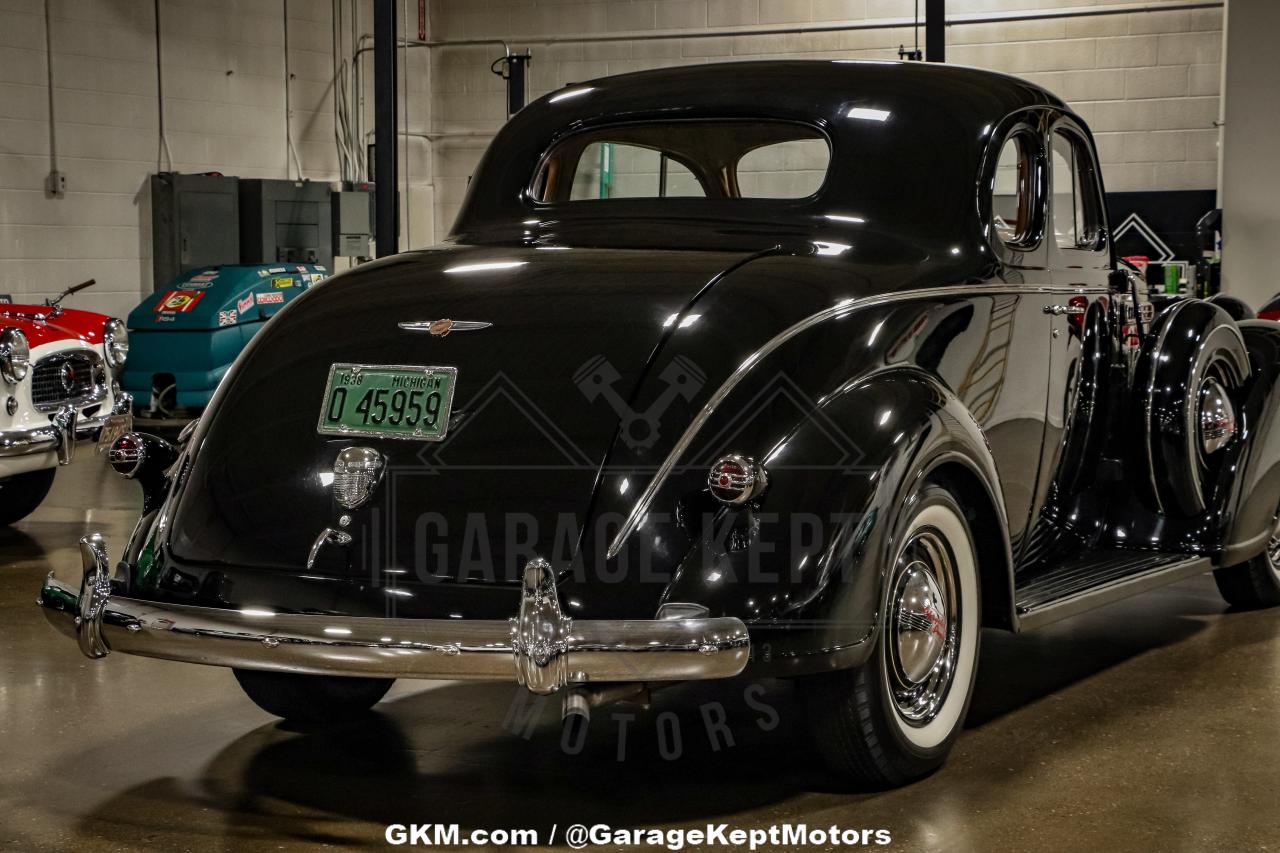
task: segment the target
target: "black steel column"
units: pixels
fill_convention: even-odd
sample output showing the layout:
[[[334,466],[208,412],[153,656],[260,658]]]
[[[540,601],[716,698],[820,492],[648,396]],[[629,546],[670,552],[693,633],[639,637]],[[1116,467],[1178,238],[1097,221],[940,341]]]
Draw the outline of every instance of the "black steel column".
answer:
[[[373,0],[374,28],[374,113],[375,153],[374,172],[376,216],[376,254],[380,257],[397,253],[399,242],[397,76],[396,54],[397,38],[396,6],[394,0]]]
[[[925,47],[926,61],[933,62],[945,62],[945,0],[925,0],[926,7],[925,26]]]

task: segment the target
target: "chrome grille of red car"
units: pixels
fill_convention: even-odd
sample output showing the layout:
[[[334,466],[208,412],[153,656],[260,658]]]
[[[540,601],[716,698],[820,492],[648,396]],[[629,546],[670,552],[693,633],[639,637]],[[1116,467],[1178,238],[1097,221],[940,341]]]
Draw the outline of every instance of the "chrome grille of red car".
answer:
[[[67,404],[78,405],[101,398],[105,392],[106,372],[100,357],[90,351],[83,350],[55,354],[44,358],[36,363],[32,372],[32,403],[38,411],[53,411]]]

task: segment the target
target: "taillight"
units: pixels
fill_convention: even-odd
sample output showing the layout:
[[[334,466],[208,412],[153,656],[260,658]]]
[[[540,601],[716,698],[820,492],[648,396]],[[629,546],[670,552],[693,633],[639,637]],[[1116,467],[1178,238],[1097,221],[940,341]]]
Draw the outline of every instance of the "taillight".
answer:
[[[1067,319],[1070,326],[1076,333],[1082,335],[1089,302],[1088,297],[1081,295],[1072,296],[1068,301],[1070,308]]]
[[[168,492],[169,482],[166,474],[178,458],[177,448],[163,439],[147,433],[129,432],[116,439],[108,449],[107,458],[108,464],[118,473],[139,483],[143,491],[143,512],[150,512],[159,507]]]
[[[126,433],[115,440],[108,450],[108,462],[115,471],[125,477],[134,478],[146,460],[146,453],[145,444],[141,436],[135,433]]]
[[[767,486],[767,476],[763,468],[753,460],[740,454],[729,454],[720,458],[712,465],[708,474],[707,484],[712,495],[724,504],[740,505],[760,495]]]

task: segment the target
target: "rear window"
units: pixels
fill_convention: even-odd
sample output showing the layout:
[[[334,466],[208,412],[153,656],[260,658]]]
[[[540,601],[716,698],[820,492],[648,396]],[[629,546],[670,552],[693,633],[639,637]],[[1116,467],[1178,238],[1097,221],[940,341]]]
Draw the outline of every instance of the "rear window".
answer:
[[[544,158],[531,187],[534,198],[543,203],[596,202],[610,199],[665,198],[722,198],[801,199],[815,194],[826,178],[831,151],[825,137],[812,127],[778,122],[717,121],[684,121],[628,124],[581,133],[560,141]]]

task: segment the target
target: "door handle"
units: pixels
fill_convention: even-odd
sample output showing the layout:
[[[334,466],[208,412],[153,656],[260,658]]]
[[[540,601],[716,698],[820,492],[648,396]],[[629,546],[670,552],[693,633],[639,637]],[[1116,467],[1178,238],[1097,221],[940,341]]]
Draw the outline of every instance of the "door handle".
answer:
[[[1058,305],[1046,305],[1043,309],[1044,313],[1056,316],[1069,315],[1083,315],[1086,311],[1086,307],[1081,305]]]

